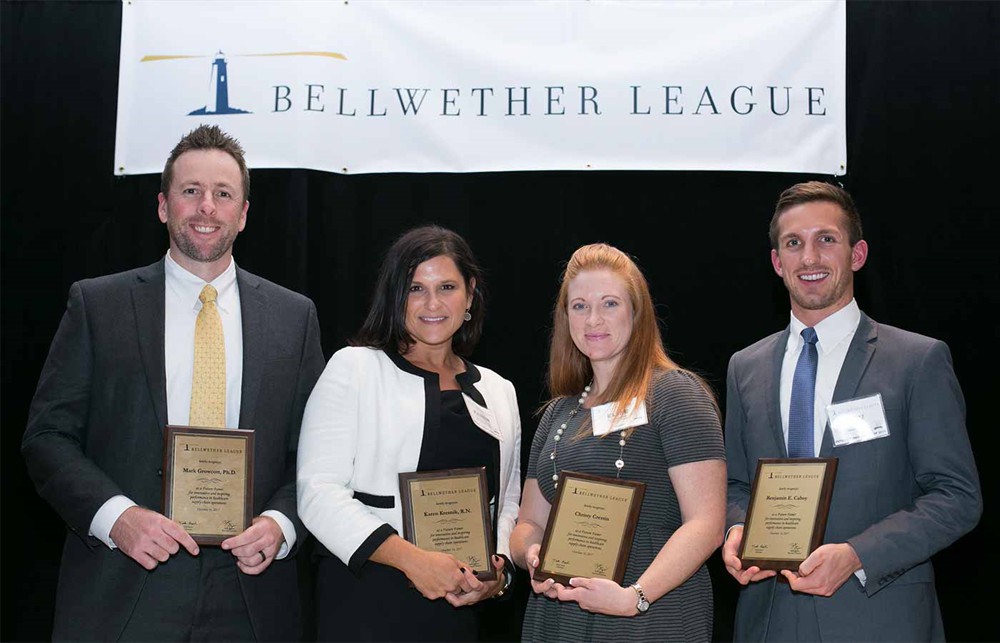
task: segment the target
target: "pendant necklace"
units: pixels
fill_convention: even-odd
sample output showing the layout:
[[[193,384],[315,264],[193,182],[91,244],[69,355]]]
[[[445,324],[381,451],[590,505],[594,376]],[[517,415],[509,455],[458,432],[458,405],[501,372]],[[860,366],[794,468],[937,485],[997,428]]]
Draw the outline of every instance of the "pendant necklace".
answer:
[[[554,488],[558,488],[558,483],[559,475],[556,461],[558,445],[563,436],[565,431],[572,420],[580,411],[591,390],[592,384],[585,386],[578,400],[578,404],[570,413],[564,422],[562,422],[553,437],[553,447],[550,457],[553,467],[552,479]],[[622,430],[620,434],[619,445],[620,449],[619,454],[619,458],[615,461],[616,473],[616,479],[620,478],[620,474],[625,464],[623,457],[623,453],[626,442],[626,430]]]

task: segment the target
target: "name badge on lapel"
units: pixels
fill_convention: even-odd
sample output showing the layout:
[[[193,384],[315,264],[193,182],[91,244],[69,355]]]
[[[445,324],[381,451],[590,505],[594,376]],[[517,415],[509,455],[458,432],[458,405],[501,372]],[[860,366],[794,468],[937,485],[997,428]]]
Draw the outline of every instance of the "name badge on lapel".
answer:
[[[591,408],[591,418],[594,437],[598,437],[608,433],[646,424],[648,420],[646,406],[644,401],[637,404],[637,399],[633,398],[626,407],[624,414],[613,418],[614,403],[605,404]]]
[[[890,436],[890,434],[880,393],[869,396],[848,400],[828,405],[827,410],[829,424],[835,447],[843,446]]]
[[[463,399],[469,412],[471,418],[476,426],[485,432],[500,441],[501,437],[497,420],[493,411],[476,403],[467,395],[463,394]]]

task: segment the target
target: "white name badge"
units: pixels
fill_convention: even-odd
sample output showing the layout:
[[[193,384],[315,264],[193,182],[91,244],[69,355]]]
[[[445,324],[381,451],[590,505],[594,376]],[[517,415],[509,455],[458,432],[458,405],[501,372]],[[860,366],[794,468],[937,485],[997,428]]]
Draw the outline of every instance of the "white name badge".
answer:
[[[644,401],[637,404],[637,399],[633,398],[626,408],[625,413],[617,417],[613,417],[614,403],[605,404],[591,408],[591,418],[593,430],[593,435],[598,437],[614,431],[619,431],[630,427],[643,425],[648,423],[647,411]]]
[[[463,399],[469,411],[471,419],[481,429],[488,434],[499,440],[501,436],[499,431],[498,424],[493,411],[476,403],[467,395],[463,394]]]
[[[835,446],[842,446],[886,437],[890,435],[880,393],[871,396],[849,400],[832,404],[827,406],[828,419]]]

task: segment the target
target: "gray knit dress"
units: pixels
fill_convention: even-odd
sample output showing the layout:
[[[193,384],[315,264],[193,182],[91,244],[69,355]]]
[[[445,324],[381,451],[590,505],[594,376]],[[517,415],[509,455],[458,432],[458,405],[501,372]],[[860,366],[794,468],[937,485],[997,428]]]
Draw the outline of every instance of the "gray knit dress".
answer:
[[[707,392],[689,373],[677,370],[655,375],[646,403],[650,423],[634,429],[624,448],[621,478],[645,482],[647,486],[623,584],[634,584],[682,522],[678,501],[667,472],[670,467],[697,461],[726,458],[718,414]],[[573,602],[562,602],[532,593],[527,604],[522,634],[523,641],[629,641],[711,641],[713,610],[711,580],[704,564],[687,581],[653,603],[646,614],[633,617],[619,617],[588,613]],[[584,408],[569,424],[558,446],[556,469],[614,477],[620,448],[618,432],[600,439],[589,435],[581,439],[573,439],[587,413]],[[543,495],[551,505],[555,500],[552,453],[555,431],[577,405],[578,397],[557,399],[546,410],[534,436],[526,477],[536,479]]]

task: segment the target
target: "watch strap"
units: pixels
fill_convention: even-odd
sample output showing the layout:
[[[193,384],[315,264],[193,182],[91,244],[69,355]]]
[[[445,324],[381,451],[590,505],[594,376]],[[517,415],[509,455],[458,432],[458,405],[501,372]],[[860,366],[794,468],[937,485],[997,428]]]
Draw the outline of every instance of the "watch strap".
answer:
[[[637,593],[637,599],[636,608],[638,613],[641,614],[645,613],[649,607],[649,603],[641,586],[638,582],[631,584],[630,587]]]

